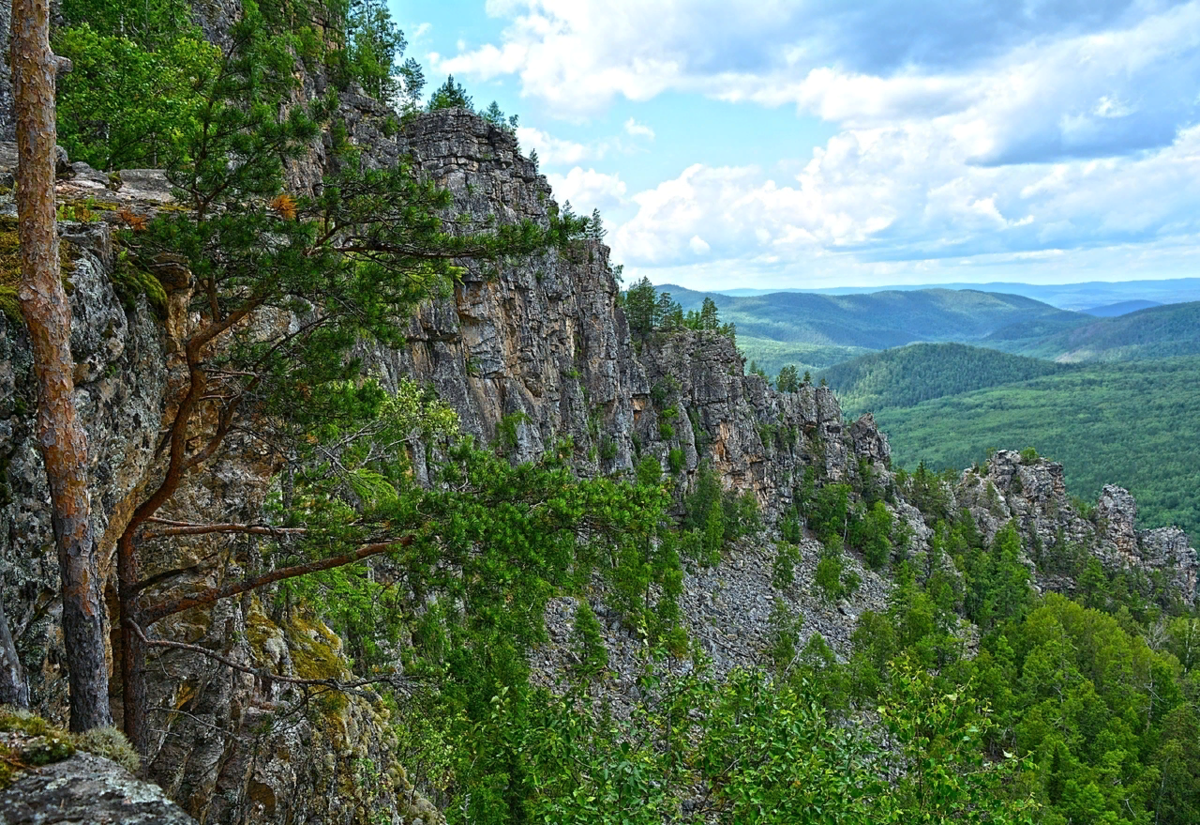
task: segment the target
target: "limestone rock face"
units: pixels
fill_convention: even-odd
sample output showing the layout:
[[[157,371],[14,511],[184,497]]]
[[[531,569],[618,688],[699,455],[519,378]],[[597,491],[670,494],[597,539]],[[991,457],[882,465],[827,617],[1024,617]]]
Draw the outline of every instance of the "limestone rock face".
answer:
[[[633,400],[648,393],[644,372],[635,361],[623,317],[614,309],[618,286],[610,273],[606,247],[591,242],[570,251],[552,250],[512,266],[470,263],[453,297],[427,305],[409,324],[407,350],[374,352],[371,360],[384,378],[413,377],[430,383],[458,410],[464,430],[490,443],[504,424],[514,442],[510,454],[517,461],[534,459],[567,438],[573,442],[578,470],[589,475],[632,467]],[[519,155],[514,136],[462,110],[448,110],[420,118],[403,132],[401,149],[411,153],[414,166],[455,194],[455,211],[480,227],[493,214],[501,224],[529,220],[547,226],[552,202],[549,186],[530,161]]]
[[[71,262],[64,271],[74,318],[71,345],[76,364],[76,405],[88,431],[94,528],[105,564],[132,505],[130,498],[142,483],[153,459],[166,385],[165,354],[160,327],[143,298],[130,312],[122,307],[107,276],[112,241],[104,224],[66,224],[61,228]],[[12,633],[24,663],[34,701],[48,717],[63,718],[67,688],[58,664],[59,627],[58,574],[48,503],[49,492],[37,443],[35,386],[25,330],[0,314],[0,513],[5,523],[0,532],[0,567]]]
[[[777,393],[756,376],[745,376],[741,356],[728,338],[713,332],[680,331],[635,344],[616,300],[619,291],[604,245],[589,239],[568,250],[552,250],[512,266],[471,263],[451,298],[429,304],[409,324],[407,350],[372,352],[367,359],[385,380],[409,376],[430,383],[458,410],[464,430],[490,443],[505,433],[513,460],[527,461],[568,440],[573,445],[575,470],[586,475],[625,471],[646,454],[690,480],[707,456],[729,489],[754,491],[769,520],[788,504],[802,468],[816,461],[824,475],[840,480],[858,473],[858,457],[883,467],[891,459],[887,443],[868,416],[848,432],[831,390],[807,386],[792,394]],[[544,177],[520,154],[513,134],[463,110],[445,110],[420,117],[392,141],[377,132],[369,109],[357,109],[359,119],[348,118],[374,163],[388,163],[407,153],[414,167],[454,193],[454,213],[481,227],[492,215],[500,224],[529,220],[546,227],[556,206]]]

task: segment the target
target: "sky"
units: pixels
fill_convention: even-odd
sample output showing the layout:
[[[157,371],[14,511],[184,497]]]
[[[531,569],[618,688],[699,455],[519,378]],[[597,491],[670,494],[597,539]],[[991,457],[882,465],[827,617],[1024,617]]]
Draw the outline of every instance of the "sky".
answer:
[[[699,289],[788,288],[1008,281],[1059,283],[1200,276],[1200,0],[442,0],[389,2],[433,88],[452,73],[481,109],[493,100],[518,119],[522,151],[534,150],[557,198],[585,214],[600,209],[615,262],[625,265],[625,276]]]

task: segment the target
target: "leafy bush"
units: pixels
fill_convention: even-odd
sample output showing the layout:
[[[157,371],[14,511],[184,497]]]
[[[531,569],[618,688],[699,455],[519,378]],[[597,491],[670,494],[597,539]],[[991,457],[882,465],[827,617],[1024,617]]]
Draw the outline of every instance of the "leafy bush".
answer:
[[[84,161],[100,170],[167,166],[183,149],[183,139],[194,127],[193,112],[204,101],[200,91],[218,69],[220,52],[192,27],[186,26],[153,51],[128,37],[97,31],[88,23],[56,31],[54,50],[74,63],[73,71],[59,78],[58,113],[60,141],[73,159]]]
[[[577,605],[572,630],[572,641],[577,659],[577,671],[581,677],[590,680],[598,677],[607,669],[608,657],[601,626],[587,600],[580,599]]]

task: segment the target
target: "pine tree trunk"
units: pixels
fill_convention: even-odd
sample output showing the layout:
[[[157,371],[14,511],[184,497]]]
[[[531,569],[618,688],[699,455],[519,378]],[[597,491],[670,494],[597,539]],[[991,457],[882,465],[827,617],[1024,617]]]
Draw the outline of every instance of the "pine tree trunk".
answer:
[[[49,0],[13,0],[12,62],[18,150],[17,199],[21,261],[23,276],[18,296],[30,336],[38,394],[39,441],[51,493],[52,518],[62,587],[62,619],[70,695],[70,726],[73,732],[113,724],[108,699],[108,675],[105,657],[104,614],[88,488],[87,440],[74,404],[73,360],[70,348],[71,311],[61,281],[55,211],[55,76],[58,64],[49,47]]]

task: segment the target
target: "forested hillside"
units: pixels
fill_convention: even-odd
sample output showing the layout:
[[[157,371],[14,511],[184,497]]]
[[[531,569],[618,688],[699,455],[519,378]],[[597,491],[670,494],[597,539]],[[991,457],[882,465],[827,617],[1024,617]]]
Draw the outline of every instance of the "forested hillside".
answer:
[[[1070,491],[1090,501],[1105,483],[1121,484],[1136,494],[1142,518],[1151,526],[1178,524],[1195,537],[1200,529],[1200,358],[1180,358],[1129,363],[1084,365],[1040,377],[904,406],[913,394],[902,387],[890,405],[882,394],[872,409],[891,440],[897,463],[910,468],[921,462],[932,468],[963,468],[981,459],[993,448],[1032,448],[1064,464]]]
[[[858,413],[893,407],[908,407],[932,399],[1063,372],[1067,367],[1042,360],[1011,355],[987,349],[959,344],[915,344],[862,356],[839,364],[821,373],[835,391],[847,412]]]
[[[668,285],[660,287],[686,310],[698,309],[706,297],[714,302],[724,319],[736,325],[744,354],[773,374],[786,363],[823,367],[841,360],[847,360],[866,349],[879,350],[922,341],[976,341],[1016,322],[1041,322],[1057,326],[1075,323],[1082,317],[1021,296],[965,290],[931,289],[834,296],[809,293],[777,293],[769,295],[742,297],[701,293]]]
[[[1200,354],[1200,302],[1153,307],[1110,318],[1103,318],[1036,338],[1028,335],[1027,329],[1018,334],[1012,329],[1002,330],[981,342],[984,346],[995,346],[1010,352],[1068,362],[1099,361],[1128,361]]]

